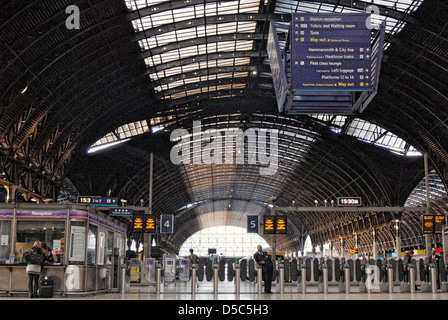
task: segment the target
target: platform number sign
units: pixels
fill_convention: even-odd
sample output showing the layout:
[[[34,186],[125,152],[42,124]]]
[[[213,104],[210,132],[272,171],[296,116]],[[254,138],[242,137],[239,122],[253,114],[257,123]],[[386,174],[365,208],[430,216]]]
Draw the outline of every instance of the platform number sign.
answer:
[[[174,218],[173,215],[161,215],[160,224],[160,232],[163,233],[173,233],[173,222]]]
[[[254,215],[250,215],[246,218],[248,218],[247,223],[247,232],[250,233],[258,233],[259,231],[259,229],[258,216]]]

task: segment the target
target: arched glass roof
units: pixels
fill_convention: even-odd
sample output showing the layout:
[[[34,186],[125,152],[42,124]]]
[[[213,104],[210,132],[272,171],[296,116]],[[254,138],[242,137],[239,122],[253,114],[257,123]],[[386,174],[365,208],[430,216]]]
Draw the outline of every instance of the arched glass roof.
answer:
[[[155,91],[162,101],[169,101],[206,94],[211,98],[227,97],[241,94],[243,89],[250,87],[248,79],[264,74],[263,69],[269,70],[267,59],[263,61],[264,67],[260,66],[258,59],[266,57],[266,53],[261,49],[260,43],[266,40],[263,33],[268,20],[287,21],[292,12],[328,13],[335,12],[357,12],[366,10],[371,4],[378,7],[377,11],[373,10],[372,23],[376,24],[385,21],[387,35],[392,36],[401,31],[407,20],[407,15],[413,13],[419,6],[423,0],[399,0],[348,1],[319,1],[277,0],[273,12],[269,14],[270,0],[253,0],[201,1],[194,0],[170,1],[125,0],[136,36]],[[260,88],[265,85],[259,82]]]

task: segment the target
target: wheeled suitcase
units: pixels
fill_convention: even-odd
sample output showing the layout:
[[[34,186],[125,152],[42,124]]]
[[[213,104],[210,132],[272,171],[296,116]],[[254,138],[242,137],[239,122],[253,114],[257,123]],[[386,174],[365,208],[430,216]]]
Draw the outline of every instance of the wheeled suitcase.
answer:
[[[46,276],[39,280],[39,297],[42,298],[52,298],[53,296],[53,279],[54,278]]]

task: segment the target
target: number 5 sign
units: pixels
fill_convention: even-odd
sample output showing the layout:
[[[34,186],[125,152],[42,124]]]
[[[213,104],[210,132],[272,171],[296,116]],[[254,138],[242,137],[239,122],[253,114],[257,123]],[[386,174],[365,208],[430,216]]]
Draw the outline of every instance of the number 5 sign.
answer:
[[[160,226],[160,232],[163,233],[173,233],[173,219],[174,219],[173,215],[161,215]]]
[[[259,227],[258,220],[258,216],[250,215],[248,217],[248,221],[247,232],[250,233],[258,233],[258,225]]]

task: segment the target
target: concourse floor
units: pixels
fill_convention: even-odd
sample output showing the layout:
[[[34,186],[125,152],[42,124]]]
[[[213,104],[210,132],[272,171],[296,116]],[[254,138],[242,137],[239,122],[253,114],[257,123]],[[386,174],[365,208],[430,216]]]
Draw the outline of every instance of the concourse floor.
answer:
[[[401,293],[398,285],[394,285],[394,293],[377,292],[367,293],[360,293],[357,285],[352,285],[349,294],[343,293],[339,293],[339,289],[337,285],[330,285],[326,294],[322,293],[318,293],[318,287],[316,284],[307,286],[307,293],[303,294],[298,292],[298,288],[296,284],[286,284],[283,295],[279,291],[278,287],[274,283],[272,287],[272,294],[258,294],[256,285],[248,282],[241,282],[240,294],[235,294],[235,286],[233,282],[224,281],[218,283],[218,294],[213,294],[213,282],[204,281],[199,283],[196,294],[191,294],[191,282],[174,282],[176,283],[161,284],[161,293],[157,294],[154,286],[143,286],[136,284],[132,284],[130,288],[130,292],[124,293],[100,293],[84,295],[80,296],[76,295],[68,295],[64,297],[57,295],[50,299],[30,299],[27,295],[0,296],[0,304],[2,300],[117,300],[122,300],[126,301],[137,300],[196,300],[200,301],[207,300],[232,300],[236,301],[259,300],[273,300],[271,301],[283,300],[373,300],[448,300],[448,292],[441,292],[435,293],[429,292]]]

